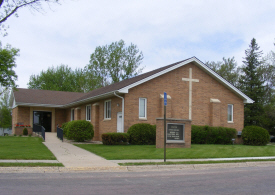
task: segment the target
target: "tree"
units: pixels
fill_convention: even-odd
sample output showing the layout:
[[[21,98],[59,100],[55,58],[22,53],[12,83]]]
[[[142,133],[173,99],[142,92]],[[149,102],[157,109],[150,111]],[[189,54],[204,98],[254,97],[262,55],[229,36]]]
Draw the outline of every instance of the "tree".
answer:
[[[213,62],[215,61],[209,62],[204,63],[217,73],[225,79],[235,86],[239,85],[238,84],[239,74],[239,70],[237,67],[237,63],[234,58],[235,57],[229,58],[227,58],[227,59],[223,57],[223,61]]]
[[[85,92],[85,80],[83,71],[81,69],[77,69],[74,71],[67,65],[60,65],[60,66],[48,68],[46,71],[40,71],[42,72],[38,75],[31,75],[29,80],[28,87],[28,88],[33,89],[49,90],[60,91],[81,92]]]
[[[19,49],[13,48],[9,45],[6,45],[6,47],[2,48],[2,45],[0,41],[0,75],[1,73],[0,81],[0,85],[3,87],[16,87],[15,81],[17,78],[17,76],[14,70],[12,69],[16,67],[16,57],[19,56]]]
[[[136,45],[131,43],[127,48],[124,41],[120,40],[121,41],[111,43],[110,45],[96,47],[95,51],[91,54],[90,58],[90,62],[85,68],[86,73],[92,77],[95,85],[89,90],[101,87],[106,86],[113,83],[136,76],[141,72],[143,68],[138,69],[140,64],[142,63],[143,58],[143,54],[139,50]]]
[[[11,89],[4,89],[4,91],[2,93],[0,105],[0,127],[3,128],[10,128],[12,125],[12,120],[10,104],[10,95]]]
[[[254,100],[254,104],[246,104],[244,110],[244,119],[245,117],[244,124],[245,126],[252,125],[256,125],[260,126],[263,118],[263,105],[264,101],[263,100],[265,92],[264,89],[264,82],[259,72],[259,69],[263,62],[261,61],[262,55],[262,51],[260,51],[260,48],[256,42],[256,38],[253,38],[249,46],[249,49],[245,50],[246,57],[244,57],[243,65],[241,69],[242,74],[239,80],[240,88],[242,91],[244,93]]]
[[[41,11],[43,10],[42,5],[44,3],[50,4],[51,3],[57,3],[60,1],[58,0],[14,0],[0,0],[0,28],[3,34],[6,35],[6,31],[7,27],[4,25],[4,21],[5,23],[7,19],[13,15],[18,16],[17,11],[22,8],[24,7],[28,7],[31,10],[37,11]]]
[[[262,79],[265,83],[265,103],[267,103],[271,102],[274,97],[275,79],[275,53],[274,51],[270,51],[263,59],[263,63],[262,64],[258,69],[260,76],[261,74]]]
[[[275,85],[275,53],[274,51],[270,51],[264,58],[264,62],[260,68],[258,69],[259,73],[262,77],[262,81],[263,79],[265,83],[265,89],[264,108],[264,113],[263,117],[262,126],[269,131],[270,134],[275,135],[275,95],[274,91]]]

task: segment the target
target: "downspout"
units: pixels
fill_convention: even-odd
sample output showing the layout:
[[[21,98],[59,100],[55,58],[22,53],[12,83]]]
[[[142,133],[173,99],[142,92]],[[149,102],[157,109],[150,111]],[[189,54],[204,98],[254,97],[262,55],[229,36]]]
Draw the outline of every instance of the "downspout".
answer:
[[[122,131],[124,134],[124,98],[123,97],[116,94],[116,92],[114,92],[114,95],[122,99]]]

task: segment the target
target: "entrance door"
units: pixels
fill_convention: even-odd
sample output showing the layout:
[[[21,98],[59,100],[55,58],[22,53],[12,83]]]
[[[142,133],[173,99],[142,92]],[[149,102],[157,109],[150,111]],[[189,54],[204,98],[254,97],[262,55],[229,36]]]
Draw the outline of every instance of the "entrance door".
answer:
[[[43,126],[44,127],[46,132],[51,132],[51,112],[38,111],[34,111],[33,114],[33,123],[39,125]]]
[[[118,112],[117,115],[117,132],[122,132],[122,112]]]

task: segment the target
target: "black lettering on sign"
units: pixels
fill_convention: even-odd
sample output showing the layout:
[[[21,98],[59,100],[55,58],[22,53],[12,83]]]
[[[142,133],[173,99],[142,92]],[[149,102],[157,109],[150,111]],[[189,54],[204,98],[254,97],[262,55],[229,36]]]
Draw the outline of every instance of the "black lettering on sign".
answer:
[[[184,141],[184,124],[169,124],[168,122],[167,127],[167,141]]]

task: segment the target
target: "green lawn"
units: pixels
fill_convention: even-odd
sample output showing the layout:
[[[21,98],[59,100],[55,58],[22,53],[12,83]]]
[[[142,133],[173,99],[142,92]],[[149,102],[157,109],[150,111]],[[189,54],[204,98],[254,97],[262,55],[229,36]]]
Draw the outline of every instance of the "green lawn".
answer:
[[[193,144],[191,148],[167,148],[166,157],[168,159],[189,159],[212,158],[220,158],[243,157],[250,157],[271,156],[275,156],[275,146],[271,145],[265,146],[257,146],[235,145],[197,145]],[[155,148],[155,145],[133,145],[121,146],[117,145],[113,146],[102,145],[90,144],[74,144],[79,147],[87,150],[105,158],[109,160],[139,159],[163,159],[163,149],[159,149]]]
[[[48,149],[42,142],[42,138],[34,137],[24,137],[4,136],[0,136],[0,159],[14,159],[35,160],[56,160],[55,156]]]
[[[61,163],[0,163],[0,167],[63,167],[65,166]]]

